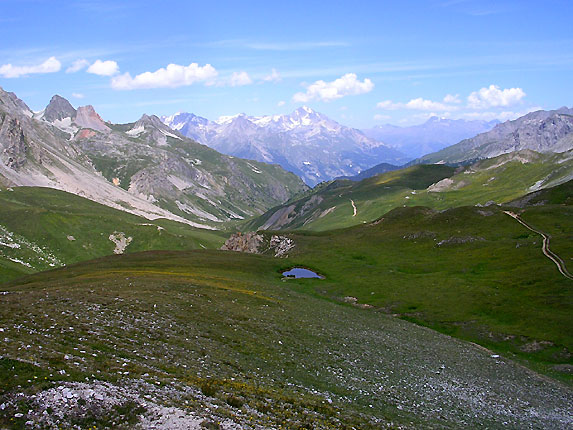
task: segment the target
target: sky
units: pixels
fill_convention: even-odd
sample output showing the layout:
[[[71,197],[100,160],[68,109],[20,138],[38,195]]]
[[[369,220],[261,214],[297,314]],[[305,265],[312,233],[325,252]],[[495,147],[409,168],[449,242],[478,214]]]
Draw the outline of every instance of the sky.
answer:
[[[386,123],[405,126],[422,123],[431,116],[461,119],[508,120],[537,109],[552,109],[573,105],[573,2],[569,0],[495,0],[309,1],[260,1],[34,0],[0,0],[0,86],[19,95],[35,112],[44,108],[55,93],[67,98],[75,107],[91,104],[105,120],[117,123],[135,122],[143,113],[161,115],[187,111],[211,119],[239,113],[250,115],[288,114],[304,104],[354,128],[367,128]]]

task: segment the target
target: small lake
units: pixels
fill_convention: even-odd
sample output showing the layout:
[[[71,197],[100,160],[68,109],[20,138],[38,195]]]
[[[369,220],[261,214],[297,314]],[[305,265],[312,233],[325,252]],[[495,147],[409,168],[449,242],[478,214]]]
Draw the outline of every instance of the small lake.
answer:
[[[282,275],[286,277],[303,278],[315,278],[324,279],[324,277],[308,269],[302,268],[293,268],[289,270],[282,273]]]

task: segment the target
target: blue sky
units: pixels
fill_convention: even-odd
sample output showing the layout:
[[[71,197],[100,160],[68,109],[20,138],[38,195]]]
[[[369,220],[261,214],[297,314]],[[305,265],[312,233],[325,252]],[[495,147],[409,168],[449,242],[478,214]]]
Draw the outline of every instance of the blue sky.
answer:
[[[304,104],[346,125],[362,128],[384,123],[403,125],[421,123],[432,115],[470,119],[510,119],[537,108],[549,109],[573,105],[573,4],[570,0],[518,1],[500,0],[356,1],[216,1],[0,0],[0,87],[14,92],[34,110],[41,110],[55,93],[68,98],[74,106],[92,104],[104,119],[114,122],[135,122],[143,113],[165,115],[184,110],[212,119],[241,112],[251,115],[288,113]]]

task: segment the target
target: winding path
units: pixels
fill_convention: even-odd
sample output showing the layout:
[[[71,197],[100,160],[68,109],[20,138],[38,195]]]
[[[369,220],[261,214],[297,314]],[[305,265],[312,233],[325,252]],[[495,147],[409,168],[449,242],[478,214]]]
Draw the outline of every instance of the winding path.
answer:
[[[350,199],[353,209],[353,216],[354,218],[357,214],[357,208],[353,200],[351,199]]]
[[[560,273],[565,277],[573,281],[573,276],[568,271],[563,260],[559,256],[549,249],[550,236],[532,227],[525,222],[516,214],[512,212],[508,211],[503,211],[508,215],[530,230],[542,236],[543,238],[542,250],[545,256],[547,257],[556,264]]]

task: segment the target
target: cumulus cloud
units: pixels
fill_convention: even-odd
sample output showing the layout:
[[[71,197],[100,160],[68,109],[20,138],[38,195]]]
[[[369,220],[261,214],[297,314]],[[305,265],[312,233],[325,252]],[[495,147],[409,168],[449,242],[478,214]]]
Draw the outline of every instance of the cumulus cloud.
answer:
[[[542,107],[536,106],[535,107],[531,107],[521,111],[505,111],[499,112],[491,111],[469,112],[464,113],[459,116],[460,118],[472,120],[482,120],[489,121],[495,119],[502,121],[513,120],[523,116],[531,112],[537,111],[542,109]]]
[[[437,110],[446,110],[451,109],[451,107],[443,103],[429,100],[421,98],[411,99],[408,103],[404,104],[407,109],[428,111]]]
[[[279,107],[283,106],[287,103],[286,102],[282,100],[278,102],[277,105]]]
[[[472,92],[468,97],[468,107],[475,109],[487,109],[491,107],[505,107],[513,105],[521,101],[527,94],[520,88],[499,89],[500,87],[493,84],[486,88],[482,88],[478,91]]]
[[[82,99],[86,96],[84,94],[80,93],[72,93],[72,96],[75,98]]]
[[[229,85],[233,87],[240,86],[248,85],[252,84],[252,80],[249,76],[247,72],[243,71],[241,72],[234,72],[229,80]]]
[[[273,68],[270,74],[264,77],[263,80],[263,81],[268,82],[277,82],[281,81],[282,78],[277,70]]]
[[[15,66],[11,64],[5,64],[0,67],[0,76],[7,78],[16,78],[27,75],[32,74],[37,74],[52,73],[57,72],[61,70],[61,63],[55,57],[51,57],[42,63],[37,65],[27,66]]]
[[[79,59],[75,61],[74,61],[71,66],[70,66],[66,69],[66,73],[75,73],[89,66],[91,64],[85,59]]]
[[[298,102],[306,103],[310,101],[316,100],[328,102],[334,100],[350,95],[357,95],[370,92],[375,87],[370,79],[364,79],[362,82],[357,79],[357,75],[353,73],[349,73],[331,82],[327,82],[320,80],[308,86],[305,93],[301,92],[297,93],[293,96],[293,101]]]
[[[454,95],[448,94],[443,98],[443,102],[445,103],[452,104],[458,104],[462,102],[463,101],[459,98],[459,94]]]
[[[209,64],[200,67],[196,62],[189,65],[185,66],[174,64],[170,64],[165,68],[161,68],[153,72],[146,72],[139,74],[134,77],[127,73],[113,77],[111,83],[112,88],[119,90],[127,90],[149,88],[174,88],[184,86],[188,86],[199,82],[203,82],[208,85],[214,83],[214,80],[218,74],[217,70]]]
[[[390,100],[388,100],[377,103],[377,107],[381,109],[390,110],[407,109],[412,110],[431,111],[440,110],[438,111],[449,110],[455,110],[457,107],[440,102],[424,99],[420,97],[420,98],[413,99],[405,103],[395,103]]]
[[[101,76],[111,76],[116,75],[119,71],[119,67],[117,62],[109,60],[105,61],[102,61],[98,59],[98,60],[88,67],[87,71],[88,73],[95,74]]]
[[[399,109],[404,105],[401,103],[394,103],[394,102],[390,100],[386,100],[377,103],[376,107],[380,109],[391,110],[395,110]]]

